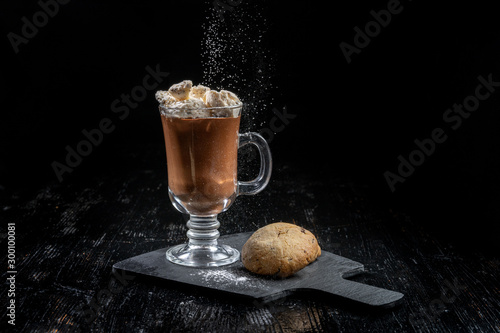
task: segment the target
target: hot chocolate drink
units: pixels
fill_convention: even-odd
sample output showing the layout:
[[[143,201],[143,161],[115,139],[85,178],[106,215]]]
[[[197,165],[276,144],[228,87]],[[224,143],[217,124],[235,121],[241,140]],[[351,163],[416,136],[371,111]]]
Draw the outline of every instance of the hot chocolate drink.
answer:
[[[177,203],[193,214],[200,215],[207,215],[218,214],[231,204],[236,196],[237,188],[237,167],[238,133],[240,121],[240,117],[202,118],[177,118],[162,114],[162,120],[168,164],[168,178],[169,190],[175,195]]]
[[[191,81],[185,81],[174,85],[167,91],[158,91],[156,97],[160,104],[161,116],[164,134],[167,157],[168,178],[169,190],[174,203],[178,205],[185,211],[195,215],[213,215],[224,211],[234,200],[237,195],[237,166],[238,134],[240,121],[241,103],[235,94],[224,90],[218,92],[200,85],[193,87]]]

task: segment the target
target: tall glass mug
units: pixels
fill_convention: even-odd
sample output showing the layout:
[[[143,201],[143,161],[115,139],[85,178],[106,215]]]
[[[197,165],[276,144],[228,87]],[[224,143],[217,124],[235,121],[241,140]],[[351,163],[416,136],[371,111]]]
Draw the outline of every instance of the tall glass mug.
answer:
[[[187,225],[189,242],[171,247],[166,252],[167,260],[177,264],[195,267],[207,267],[227,265],[239,260],[239,251],[226,245],[218,244],[217,240],[219,236],[217,215],[227,210],[238,195],[253,195],[263,190],[268,183],[271,175],[272,161],[269,146],[263,137],[253,132],[239,134],[240,119],[243,104],[232,106],[203,109],[205,113],[209,110],[210,114],[221,116],[194,118],[179,117],[178,114],[185,114],[185,110],[178,110],[161,105],[160,110],[165,140],[168,174],[168,189],[171,202],[178,211],[190,215]],[[259,175],[254,180],[246,182],[237,180],[237,160],[238,148],[247,144],[255,144],[260,154],[261,161]],[[196,110],[190,110],[190,114],[196,114]]]

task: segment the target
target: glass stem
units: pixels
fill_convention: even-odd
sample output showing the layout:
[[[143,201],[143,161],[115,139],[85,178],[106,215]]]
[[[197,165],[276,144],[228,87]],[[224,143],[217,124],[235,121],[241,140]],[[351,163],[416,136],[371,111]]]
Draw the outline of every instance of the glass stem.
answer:
[[[220,224],[217,219],[217,215],[201,216],[194,215],[190,215],[190,219],[187,223],[188,230],[187,235],[189,239],[189,246],[199,246],[206,247],[217,246],[217,240],[220,234],[218,230]]]

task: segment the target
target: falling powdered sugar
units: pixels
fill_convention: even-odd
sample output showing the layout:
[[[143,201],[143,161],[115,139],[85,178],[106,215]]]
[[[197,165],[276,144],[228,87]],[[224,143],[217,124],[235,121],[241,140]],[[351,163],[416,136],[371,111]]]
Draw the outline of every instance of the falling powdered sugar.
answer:
[[[207,1],[206,21],[202,25],[204,36],[202,40],[202,50],[203,84],[218,89],[228,89],[235,92],[244,103],[248,111],[243,113],[242,120],[242,127],[246,130],[253,130],[261,126],[266,113],[270,112],[277,90],[274,82],[275,74],[275,62],[268,35],[270,24],[267,20],[266,14],[268,5],[262,0],[252,0],[238,3],[222,12],[220,6],[214,6],[215,2]]]
[[[202,24],[203,37],[201,41],[201,62],[203,74],[203,79],[199,82],[216,90],[229,90],[235,93],[243,103],[240,122],[240,132],[259,132],[263,128],[267,128],[270,120],[275,117],[274,106],[278,100],[282,98],[280,90],[277,85],[277,50],[275,41],[273,37],[273,22],[269,20],[271,13],[271,7],[269,1],[261,0],[235,1],[208,1],[204,2],[206,16]],[[238,173],[244,178],[251,177],[256,167],[254,162],[258,160],[253,149],[247,146],[240,149],[238,156]]]

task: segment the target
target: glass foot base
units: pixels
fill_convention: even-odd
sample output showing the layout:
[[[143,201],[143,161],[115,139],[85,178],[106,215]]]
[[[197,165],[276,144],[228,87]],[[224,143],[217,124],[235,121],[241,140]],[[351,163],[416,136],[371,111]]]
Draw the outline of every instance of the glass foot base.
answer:
[[[239,251],[229,246],[220,244],[212,245],[201,245],[181,244],[169,248],[166,253],[166,258],[173,263],[193,267],[217,267],[227,265],[238,261],[240,257]]]

